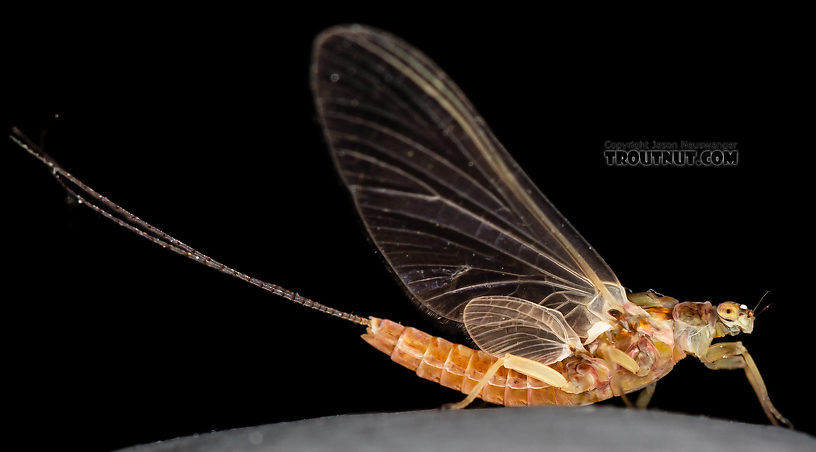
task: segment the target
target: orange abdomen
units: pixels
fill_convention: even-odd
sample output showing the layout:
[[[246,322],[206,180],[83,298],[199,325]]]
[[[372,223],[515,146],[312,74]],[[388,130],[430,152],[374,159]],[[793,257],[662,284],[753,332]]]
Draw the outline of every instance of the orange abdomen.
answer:
[[[482,378],[487,370],[496,360],[492,355],[430,335],[414,328],[406,327],[391,321],[372,317],[363,339],[379,350],[391,356],[393,361],[415,371],[419,377],[436,382],[449,388],[468,394]],[[578,394],[566,393],[527,375],[502,367],[483,389],[479,397],[488,402],[508,406],[531,405],[586,405],[610,398],[613,394],[607,381],[597,384]],[[569,359],[551,366],[569,378],[567,369],[570,365]]]

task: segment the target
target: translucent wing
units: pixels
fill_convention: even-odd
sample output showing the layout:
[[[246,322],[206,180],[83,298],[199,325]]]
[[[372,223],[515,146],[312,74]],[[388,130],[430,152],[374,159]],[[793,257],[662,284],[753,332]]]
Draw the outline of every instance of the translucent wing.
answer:
[[[494,137],[476,111],[452,81],[426,57],[401,40],[386,33],[359,26],[331,28],[316,39],[313,58],[312,83],[320,119],[337,166],[373,240],[412,298],[430,311],[451,321],[462,322],[465,305],[472,299],[485,296],[511,296],[538,304],[555,292],[569,293],[558,308],[563,314],[585,319],[581,325],[573,325],[578,335],[585,335],[589,324],[608,318],[607,311],[625,304],[625,292],[608,266],[546,199]]]
[[[549,364],[560,361],[583,347],[576,333],[568,324],[564,316],[560,311],[539,305],[519,298],[504,296],[478,297],[469,302],[464,309],[464,321],[469,335],[481,349],[497,356],[502,356],[507,353],[538,361],[544,364]]]

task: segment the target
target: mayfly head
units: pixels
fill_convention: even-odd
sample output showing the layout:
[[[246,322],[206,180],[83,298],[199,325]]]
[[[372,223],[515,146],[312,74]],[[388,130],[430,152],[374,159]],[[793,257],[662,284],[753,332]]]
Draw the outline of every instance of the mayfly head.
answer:
[[[754,321],[755,316],[753,311],[743,304],[739,304],[730,301],[726,301],[717,306],[718,323],[725,334],[734,335],[741,333],[752,333]]]

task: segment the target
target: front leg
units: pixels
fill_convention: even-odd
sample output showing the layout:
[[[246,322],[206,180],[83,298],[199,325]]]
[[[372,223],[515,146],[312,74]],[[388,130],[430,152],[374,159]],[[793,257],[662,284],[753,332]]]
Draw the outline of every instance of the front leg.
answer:
[[[744,369],[745,373],[759,400],[762,407],[772,424],[777,425],[781,424],[790,428],[794,427],[772,404],[768,395],[766,387],[755,363],[741,342],[733,342],[719,343],[711,345],[706,354],[701,360],[709,369]]]

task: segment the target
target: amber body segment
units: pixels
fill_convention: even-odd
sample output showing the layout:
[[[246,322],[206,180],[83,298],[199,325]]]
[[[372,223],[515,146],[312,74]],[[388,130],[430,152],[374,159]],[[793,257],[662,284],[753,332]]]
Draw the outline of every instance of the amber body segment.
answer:
[[[379,350],[389,355],[393,361],[416,372],[418,376],[466,394],[473,389],[496,359],[487,353],[467,347],[385,319],[371,318],[370,324],[362,338]],[[506,406],[535,405],[582,405],[591,404],[614,396],[608,364],[591,355],[570,357],[551,366],[559,372],[580,391],[575,393],[566,392],[524,374],[502,367],[483,389],[478,396],[485,401]],[[651,372],[640,377],[616,369],[621,389],[625,392],[634,391],[661,377],[669,371],[675,361],[668,356],[656,356],[655,364],[661,364],[657,372]],[[640,337],[640,346],[645,345]]]

